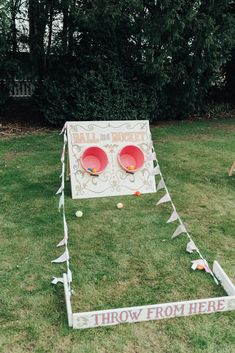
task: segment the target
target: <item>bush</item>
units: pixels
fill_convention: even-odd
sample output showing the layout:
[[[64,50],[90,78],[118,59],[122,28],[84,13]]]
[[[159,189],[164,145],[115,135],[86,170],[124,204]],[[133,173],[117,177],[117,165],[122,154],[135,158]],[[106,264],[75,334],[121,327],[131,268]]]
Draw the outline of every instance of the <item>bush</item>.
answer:
[[[57,124],[67,120],[116,120],[139,119],[148,119],[153,120],[157,106],[155,92],[152,86],[140,82],[138,78],[130,79],[125,78],[121,72],[115,68],[111,67],[106,67],[107,70],[102,72],[91,70],[85,72],[82,76],[72,78],[63,82],[54,80],[47,79],[43,81],[40,88],[36,93],[36,98],[43,113],[46,119],[53,124]]]

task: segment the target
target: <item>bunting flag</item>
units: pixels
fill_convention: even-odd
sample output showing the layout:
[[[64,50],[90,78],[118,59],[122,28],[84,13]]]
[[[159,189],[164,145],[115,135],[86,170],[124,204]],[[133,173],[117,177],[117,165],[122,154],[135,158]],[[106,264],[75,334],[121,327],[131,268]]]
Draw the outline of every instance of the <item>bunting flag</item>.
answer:
[[[165,203],[171,201],[170,195],[167,193],[158,201],[157,205],[159,205],[163,203]]]
[[[190,253],[193,253],[193,251],[197,251],[197,252],[199,251],[194,242],[192,241],[194,240],[189,240],[191,241],[187,243],[186,251]]]
[[[66,249],[64,253],[59,257],[57,259],[50,261],[53,263],[62,263],[68,260],[69,260],[69,253],[67,249]]]
[[[156,166],[153,170],[152,175],[159,175],[160,174],[160,170],[159,166]]]
[[[72,281],[72,273],[70,269],[68,267],[67,274],[67,278],[69,283],[73,282]]]
[[[171,223],[177,220],[178,218],[179,220],[179,218],[178,214],[176,210],[174,210],[171,215],[169,219],[168,219],[166,223]]]
[[[72,273],[69,267],[69,252],[67,247],[68,233],[68,228],[65,215],[64,203],[65,203],[64,191],[65,179],[65,156],[67,140],[66,129],[66,124],[65,124],[60,134],[64,133],[64,144],[61,156],[62,171],[61,172],[60,178],[62,179],[60,188],[57,190],[56,195],[61,194],[59,200],[59,204],[58,208],[60,212],[61,207],[63,207],[63,221],[64,233],[64,237],[57,245],[57,247],[66,246],[66,248],[63,254],[56,259],[51,261],[53,263],[60,263],[67,262],[67,267],[68,285],[70,293],[72,292],[70,285],[72,281]],[[63,278],[59,277],[53,277],[52,284],[56,284],[59,282],[63,283],[64,282]]]
[[[59,207],[58,205],[59,212],[62,206],[64,207],[64,193],[62,193],[59,200]]]
[[[53,281],[52,279],[51,283],[56,285],[58,282],[63,283],[64,283],[63,277],[53,277]]]
[[[205,259],[197,259],[199,260],[195,260],[191,261],[192,265],[191,268],[194,270],[196,270],[198,266],[203,266],[205,270],[207,273],[211,273],[211,271],[207,262]]]
[[[156,160],[156,154],[157,153],[153,152],[151,154],[147,156],[146,160],[148,161],[152,161]]]
[[[175,231],[172,236],[172,239],[183,233],[187,233],[187,231],[184,225],[182,224],[180,224]]]
[[[63,189],[64,189],[62,184],[58,190],[57,189],[56,195],[60,194],[61,192],[62,194]]]
[[[61,135],[65,132],[67,125],[66,123],[65,123],[59,135]],[[64,135],[65,135],[65,134],[64,133]]]
[[[157,187],[156,192],[158,192],[160,190],[165,188],[165,184],[163,179],[161,179],[158,184]]]
[[[65,245],[66,243],[67,245],[67,239],[64,237],[56,246],[56,247],[60,247]]]
[[[174,206],[169,194],[159,167],[157,156],[156,155],[156,160],[158,165],[154,168],[153,173],[153,175],[157,175],[160,174],[161,178],[160,182],[158,184],[156,191],[160,190],[164,188],[166,189],[166,194],[158,201],[157,205],[158,205],[165,202],[171,201],[172,205],[174,209],[170,217],[167,222],[168,223],[175,222],[173,221],[179,220],[180,224],[177,228],[172,236],[172,238],[174,238],[183,233],[186,233],[188,237],[190,240],[187,244],[186,251],[190,253],[197,252],[201,258],[202,259],[192,261],[193,265],[192,266],[193,269],[196,269],[198,265],[202,265],[206,272],[210,273],[214,280],[217,285],[219,284],[218,280],[217,280],[209,266],[207,262],[203,257],[199,250],[193,241],[191,237],[187,231],[186,228],[182,222],[180,217],[177,212]],[[153,149],[154,151],[154,147],[152,147]]]

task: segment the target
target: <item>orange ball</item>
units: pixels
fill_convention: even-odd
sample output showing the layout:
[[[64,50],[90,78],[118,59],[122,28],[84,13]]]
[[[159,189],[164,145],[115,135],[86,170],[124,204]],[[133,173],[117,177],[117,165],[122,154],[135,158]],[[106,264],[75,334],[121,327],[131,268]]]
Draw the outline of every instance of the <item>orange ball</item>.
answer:
[[[141,192],[140,191],[136,191],[134,194],[137,196],[140,196],[141,194]]]
[[[94,168],[92,170],[93,173],[96,173],[98,171],[96,170],[98,169]]]
[[[128,165],[128,170],[132,170],[131,171],[135,170],[135,166],[134,165],[130,165],[129,167]]]
[[[197,269],[200,270],[204,270],[204,266],[199,264],[198,266],[197,264]]]

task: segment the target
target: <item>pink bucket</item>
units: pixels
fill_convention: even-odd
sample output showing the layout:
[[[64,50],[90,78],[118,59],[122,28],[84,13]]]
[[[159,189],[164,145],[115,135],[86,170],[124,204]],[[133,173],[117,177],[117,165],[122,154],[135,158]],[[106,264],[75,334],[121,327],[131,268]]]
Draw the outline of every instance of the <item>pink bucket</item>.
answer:
[[[132,145],[128,145],[121,149],[121,150],[118,155],[118,160],[120,164],[123,169],[130,173],[134,173],[142,167],[144,163],[144,155],[142,151],[139,147]]]
[[[106,153],[103,149],[93,146],[95,147],[89,147],[85,149],[82,155],[80,160],[82,166],[85,171],[92,175],[98,175],[102,173],[104,171],[108,164],[108,158]]]

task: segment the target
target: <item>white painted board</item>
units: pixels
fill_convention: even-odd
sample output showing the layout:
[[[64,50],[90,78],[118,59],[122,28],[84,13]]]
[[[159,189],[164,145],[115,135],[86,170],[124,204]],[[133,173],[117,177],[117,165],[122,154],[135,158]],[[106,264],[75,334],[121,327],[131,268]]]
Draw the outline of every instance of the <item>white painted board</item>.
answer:
[[[73,329],[79,329],[92,328],[102,326],[108,326],[121,324],[164,319],[177,317],[197,315],[198,314],[207,314],[235,310],[235,296],[227,296],[225,297],[211,298],[169,303],[124,308],[87,312],[73,314]]]
[[[153,161],[149,160],[149,156],[152,152],[152,144],[149,123],[147,120],[137,120],[133,121],[102,121],[68,122],[66,124],[67,129],[71,184],[72,194],[72,198],[78,199],[123,195],[130,195],[137,191],[143,193],[151,193],[156,192],[155,178],[153,171]],[[107,167],[103,173],[98,176],[92,176],[83,170],[80,162],[80,158],[85,148],[95,146],[102,148],[107,153],[109,162]],[[117,157],[119,150],[125,146],[132,144],[138,146],[144,152],[145,160],[143,167],[134,174],[128,173],[122,169],[118,162]]]

